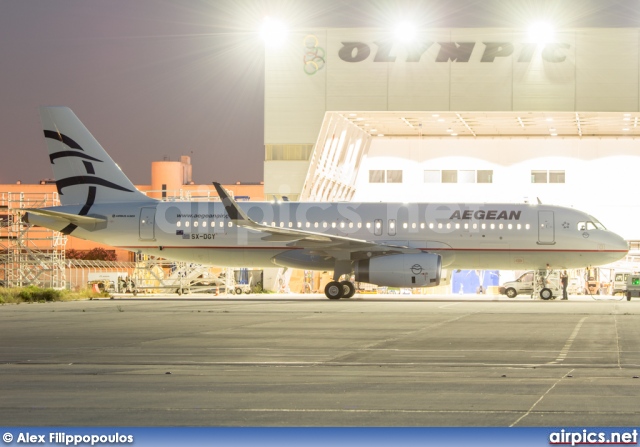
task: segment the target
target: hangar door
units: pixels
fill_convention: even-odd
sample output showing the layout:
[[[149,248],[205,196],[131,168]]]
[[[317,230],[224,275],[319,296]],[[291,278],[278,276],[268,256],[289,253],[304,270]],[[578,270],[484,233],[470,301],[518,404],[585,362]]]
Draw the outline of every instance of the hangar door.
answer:
[[[538,244],[555,244],[554,217],[553,211],[539,211],[538,214],[539,221],[538,224]]]

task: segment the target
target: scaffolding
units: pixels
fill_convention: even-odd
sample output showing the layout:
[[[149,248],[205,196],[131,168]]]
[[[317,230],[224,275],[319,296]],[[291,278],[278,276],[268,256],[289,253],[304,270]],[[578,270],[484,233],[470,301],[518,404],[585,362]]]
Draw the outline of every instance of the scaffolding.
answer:
[[[22,287],[32,285],[45,288],[62,289],[66,287],[65,264],[65,246],[67,237],[59,232],[25,223],[23,219],[25,208],[38,208],[59,205],[58,193],[1,193],[0,198],[0,267],[0,274],[4,287]]]

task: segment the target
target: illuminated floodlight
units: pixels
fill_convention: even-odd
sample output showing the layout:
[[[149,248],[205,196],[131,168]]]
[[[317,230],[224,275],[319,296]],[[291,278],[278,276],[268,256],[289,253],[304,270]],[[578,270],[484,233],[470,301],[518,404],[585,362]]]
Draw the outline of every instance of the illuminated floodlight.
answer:
[[[417,37],[417,30],[416,26],[412,23],[407,21],[399,22],[394,29],[394,34],[395,40],[405,44],[414,42]]]
[[[288,33],[284,24],[281,20],[268,17],[265,18],[260,29],[260,36],[268,47],[279,47],[283,44]]]
[[[541,22],[536,22],[531,25],[528,30],[528,41],[533,43],[542,44],[546,44],[555,41],[555,30],[551,24],[547,22]]]

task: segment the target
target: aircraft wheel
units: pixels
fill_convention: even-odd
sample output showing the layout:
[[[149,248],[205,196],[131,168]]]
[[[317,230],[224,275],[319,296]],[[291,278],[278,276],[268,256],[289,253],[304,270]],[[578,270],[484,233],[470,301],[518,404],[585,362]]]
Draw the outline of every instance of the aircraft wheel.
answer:
[[[326,285],[325,290],[325,295],[330,299],[339,299],[343,297],[344,291],[344,286],[339,282],[335,281],[331,281]]]
[[[242,289],[240,287],[236,287],[235,290],[235,294],[237,295],[241,295],[242,293]]]
[[[552,298],[552,291],[548,288],[544,288],[540,291],[540,295],[541,299],[546,300],[548,300]]]
[[[506,296],[509,298],[515,298],[517,295],[517,291],[513,288],[508,288],[505,292]]]
[[[352,282],[348,281],[343,281],[339,284],[342,284],[343,288],[343,294],[342,298],[350,298],[354,295],[356,290],[354,285]]]

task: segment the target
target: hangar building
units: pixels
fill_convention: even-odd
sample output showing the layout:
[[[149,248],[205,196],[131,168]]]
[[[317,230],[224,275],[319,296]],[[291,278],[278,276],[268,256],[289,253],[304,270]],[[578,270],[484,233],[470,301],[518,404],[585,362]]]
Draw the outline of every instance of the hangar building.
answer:
[[[266,48],[265,115],[265,195],[267,199],[454,202],[540,202],[574,207],[591,213],[608,227],[632,242],[640,240],[640,208],[635,196],[635,176],[640,172],[640,28],[593,28],[562,30],[550,42],[531,41],[523,30],[478,28],[428,29],[408,43],[396,42],[387,30],[375,29],[311,29],[289,34],[282,46]]]

